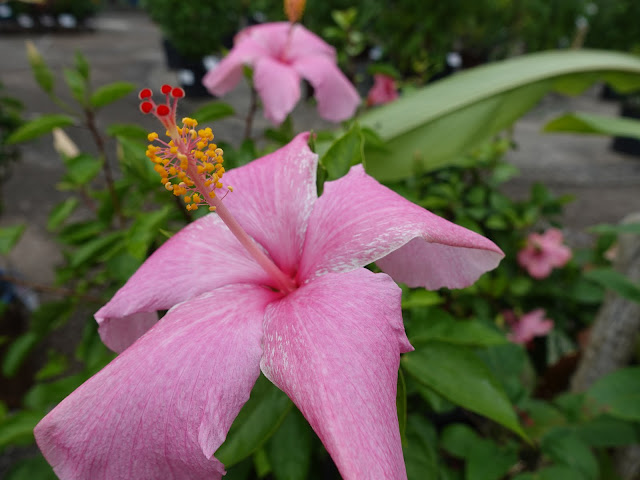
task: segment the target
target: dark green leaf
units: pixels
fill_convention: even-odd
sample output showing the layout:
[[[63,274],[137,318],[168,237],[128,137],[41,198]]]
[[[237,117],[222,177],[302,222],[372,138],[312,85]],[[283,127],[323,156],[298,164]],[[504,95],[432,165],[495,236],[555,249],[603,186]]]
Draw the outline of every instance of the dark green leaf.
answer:
[[[423,417],[413,413],[408,419],[406,437],[406,444],[403,448],[408,480],[413,480],[436,479],[438,474],[438,457],[436,449],[437,437],[435,428]]]
[[[148,255],[148,250],[152,243],[158,235],[160,228],[165,224],[170,212],[170,207],[165,207],[161,209],[153,212],[146,212],[139,215],[134,223],[129,230],[127,236],[127,249],[129,253],[139,260],[145,259]]]
[[[608,289],[612,290],[623,297],[636,302],[640,302],[640,285],[636,284],[624,275],[610,268],[601,268],[585,272],[584,277],[597,283]]]
[[[444,299],[436,292],[422,289],[414,289],[416,290],[411,290],[405,295],[403,295],[402,306],[403,309],[421,308],[433,306],[443,303]]]
[[[7,255],[12,249],[19,240],[25,229],[27,225],[14,225],[16,226],[6,227],[0,228],[0,254]]]
[[[64,227],[58,235],[58,239],[63,243],[73,245],[82,243],[98,235],[107,228],[107,225],[99,221],[92,220],[90,221],[73,223]]]
[[[364,143],[364,138],[357,123],[354,123],[348,131],[334,142],[320,159],[320,162],[327,172],[327,180],[334,180],[346,175],[351,167],[364,162],[364,155],[363,151]]]
[[[88,241],[78,248],[70,257],[70,267],[75,268],[80,266],[91,260],[95,261],[98,256],[116,243],[122,241],[124,233],[122,232],[113,232],[102,236],[98,237]]]
[[[68,366],[68,361],[66,356],[60,353],[50,350],[48,353],[48,358],[47,362],[37,373],[35,378],[39,381],[46,380],[55,377],[64,373]]]
[[[106,129],[107,135],[115,137],[124,137],[143,142],[148,142],[148,133],[150,133],[138,124],[112,124]]]
[[[504,335],[478,321],[470,320],[458,320],[446,312],[440,309],[430,309],[427,320],[425,321],[415,321],[411,323],[411,328],[409,331],[409,339],[414,346],[418,344],[429,342],[439,342],[471,346],[485,346],[503,344],[508,343]]]
[[[640,443],[640,429],[631,423],[622,419],[612,417],[604,415],[572,427],[573,433],[584,442],[591,447],[615,447]]]
[[[534,473],[526,473],[518,475],[512,479],[514,480],[585,480],[584,476],[581,472],[577,471],[570,467],[563,465],[552,465],[554,466],[545,467]]]
[[[276,480],[307,480],[311,463],[313,432],[303,416],[294,407],[286,417],[277,431],[272,436],[265,449],[272,469],[273,474]]]
[[[232,106],[226,103],[218,101],[214,101],[206,104],[199,108],[194,112],[192,113],[191,117],[195,119],[201,124],[211,122],[222,119],[235,114],[235,112]]]
[[[24,124],[13,132],[6,140],[6,144],[13,144],[28,141],[50,132],[55,128],[63,128],[74,124],[74,120],[67,115],[59,114],[51,114],[47,115],[42,115],[35,119]]]
[[[46,460],[41,455],[33,458],[24,459],[17,462],[12,466],[3,478],[5,480],[55,480],[58,478]]]
[[[398,180],[409,177],[416,169],[431,170],[450,164],[474,147],[480,144],[511,124],[532,107],[549,91],[561,86],[557,79],[564,76],[562,85],[566,91],[570,74],[574,76],[597,73],[591,80],[598,77],[639,86],[640,60],[635,56],[602,51],[564,50],[529,54],[467,70],[424,87],[413,95],[405,96],[362,115],[359,120],[362,126],[372,128],[386,141],[393,154],[393,162],[390,166],[388,153],[367,150],[367,171],[377,178],[387,181]]]
[[[397,390],[396,401],[398,421],[399,421],[399,429],[402,443],[405,444],[405,433],[407,422],[407,396],[406,383],[402,369],[399,369],[398,375]]]
[[[600,379],[591,387],[587,393],[588,397],[595,401],[600,408],[612,416],[628,420],[636,421],[640,421],[640,367],[628,367],[611,373]]]
[[[135,85],[128,82],[116,82],[101,87],[95,90],[91,96],[90,103],[94,108],[100,108],[108,104],[116,101],[124,97],[130,93],[135,89]]]
[[[63,179],[63,183],[67,183],[75,187],[83,186],[90,182],[98,174],[102,168],[103,164],[101,160],[90,155],[83,153],[71,158],[65,158],[64,162],[67,168],[67,172]]]
[[[432,342],[417,346],[417,350],[403,356],[402,364],[406,371],[418,381],[431,388],[453,402],[465,408],[487,417],[512,430],[524,438],[526,437],[519,423],[516,415],[500,384],[486,367],[472,351],[467,348],[438,342]]]
[[[3,359],[2,366],[2,372],[4,376],[10,378],[16,375],[23,363],[38,343],[40,340],[34,332],[28,332],[16,338],[9,346]]]
[[[252,454],[273,435],[291,409],[292,404],[288,397],[276,387],[271,382],[261,375],[255,385],[250,398],[243,407],[228,433],[226,440],[220,448],[216,451],[215,456],[227,467],[232,466]]]
[[[48,219],[47,228],[50,230],[55,230],[60,227],[69,216],[75,209],[79,204],[79,200],[75,197],[70,197],[65,200],[57,205],[51,212]]]
[[[598,462],[587,445],[575,435],[563,428],[559,428],[553,430],[543,437],[540,446],[542,452],[557,462],[578,471],[588,480],[597,480],[599,473]]]
[[[43,412],[21,411],[17,413],[4,418],[0,423],[0,450],[9,445],[28,445],[34,443],[33,433],[33,429],[37,423],[43,418]]]
[[[636,138],[640,139],[640,121],[628,118],[618,117],[610,117],[602,115],[582,113],[572,113],[563,115],[552,120],[545,125],[543,130],[546,132],[564,132],[588,134],[595,134]]]

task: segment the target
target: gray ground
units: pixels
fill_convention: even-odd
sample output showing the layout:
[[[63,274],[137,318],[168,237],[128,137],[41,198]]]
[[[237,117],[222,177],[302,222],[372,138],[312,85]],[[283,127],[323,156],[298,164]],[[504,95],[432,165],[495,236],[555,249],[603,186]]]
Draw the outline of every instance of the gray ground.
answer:
[[[568,207],[565,220],[571,241],[581,243],[588,240],[584,233],[584,227],[603,222],[616,222],[628,213],[640,210],[640,159],[615,154],[609,150],[610,138],[541,134],[541,125],[558,114],[571,110],[612,114],[617,114],[617,104],[600,102],[595,89],[577,99],[551,95],[516,125],[514,137],[520,147],[509,154],[509,159],[521,169],[522,175],[508,184],[504,190],[517,198],[526,195],[532,182],[541,180],[557,193],[572,193],[577,200]],[[60,78],[63,67],[72,65],[74,51],[81,50],[91,62],[94,85],[99,86],[114,81],[131,81],[140,87],[147,86],[156,88],[163,83],[176,83],[175,73],[166,69],[160,43],[161,33],[143,14],[135,12],[108,12],[100,15],[95,21],[96,31],[92,33],[29,35],[10,35],[0,38],[0,57],[3,61],[0,77],[8,93],[24,101],[28,117],[47,112],[56,112],[56,108],[34,83],[25,54],[24,40],[32,40]],[[46,229],[46,220],[51,207],[66,197],[55,188],[62,173],[59,160],[51,145],[50,137],[24,145],[22,160],[15,168],[12,176],[3,189],[4,212],[0,218],[0,227],[26,221],[28,227],[22,239],[8,259],[0,259],[0,264],[21,272],[27,281],[45,284],[52,282],[54,268],[61,258],[53,237]],[[236,108],[239,116],[216,123],[215,133],[217,138],[237,143],[242,137],[244,125],[243,116],[249,108],[248,90],[242,86],[224,99]],[[114,122],[139,122],[155,129],[154,122],[138,113],[138,100],[133,95],[113,107],[104,108],[99,122],[104,126]],[[297,130],[322,127],[314,109],[301,103],[294,113]],[[69,134],[83,147],[90,148],[84,131],[70,130]],[[255,126],[256,131],[265,126],[265,122],[259,114]],[[66,96],[65,88],[59,80],[57,88],[61,95]],[[199,101],[187,100],[187,112]]]

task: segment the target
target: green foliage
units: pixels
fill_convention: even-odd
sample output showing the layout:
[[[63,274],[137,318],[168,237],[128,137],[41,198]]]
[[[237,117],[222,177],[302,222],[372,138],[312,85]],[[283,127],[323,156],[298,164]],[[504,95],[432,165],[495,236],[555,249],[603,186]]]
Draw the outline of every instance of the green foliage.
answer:
[[[14,225],[16,226],[0,228],[0,254],[7,255],[19,240],[23,233],[26,227],[25,225]]]
[[[601,115],[582,113],[564,114],[552,120],[544,126],[544,131],[549,132],[559,132],[589,134],[630,137],[640,139],[640,121],[622,117],[609,117]]]
[[[640,82],[640,60],[632,56],[609,52],[587,51],[555,51],[523,56],[472,69],[440,81],[366,113],[359,118],[360,125],[373,129],[387,144],[387,150],[371,149],[366,152],[368,171],[377,178],[386,181],[400,180],[422,171],[432,171],[460,161],[464,154],[507,127],[531,108],[547,93],[560,86],[577,94],[600,77],[620,86],[639,88]],[[389,152],[393,152],[393,169],[389,165]],[[594,78],[586,73],[597,74]]]
[[[13,144],[28,141],[50,132],[56,128],[63,128],[74,124],[74,120],[70,116],[62,114],[51,114],[49,115],[43,115],[23,125],[11,134],[5,141],[9,144]]]

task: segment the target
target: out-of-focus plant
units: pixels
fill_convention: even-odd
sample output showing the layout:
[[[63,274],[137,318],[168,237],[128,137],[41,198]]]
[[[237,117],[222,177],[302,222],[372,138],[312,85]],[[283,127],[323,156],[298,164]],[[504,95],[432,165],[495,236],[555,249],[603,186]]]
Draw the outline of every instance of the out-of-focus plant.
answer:
[[[7,179],[10,172],[11,165],[19,158],[19,152],[14,145],[8,145],[6,140],[22,123],[21,112],[23,107],[20,101],[6,94],[4,86],[0,83],[0,198],[2,198],[2,186]],[[2,207],[0,204],[0,212]]]

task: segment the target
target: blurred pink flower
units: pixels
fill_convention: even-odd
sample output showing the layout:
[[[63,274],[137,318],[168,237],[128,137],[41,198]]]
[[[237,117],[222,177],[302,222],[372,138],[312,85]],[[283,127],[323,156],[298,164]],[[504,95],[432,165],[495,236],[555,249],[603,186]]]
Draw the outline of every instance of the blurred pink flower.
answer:
[[[552,320],[545,318],[545,309],[537,309],[528,313],[517,319],[513,313],[511,316],[505,315],[505,319],[510,326],[511,332],[506,336],[512,342],[520,344],[528,344],[534,337],[547,335],[552,329],[554,324]]]
[[[336,54],[334,49],[320,38],[299,24],[291,24],[287,22],[269,23],[248,27],[237,34],[234,47],[222,61],[205,75],[203,83],[212,94],[221,96],[232,90],[242,78],[243,66],[247,65],[254,69],[253,77],[254,85],[262,101],[265,116],[275,124],[280,124],[293,109],[300,98],[300,84],[301,78],[307,79],[314,88],[320,116],[330,121],[337,122],[350,118],[354,113],[361,100],[356,90],[336,65]]]
[[[563,235],[560,230],[553,228],[541,234],[533,233],[529,235],[526,246],[518,254],[517,258],[520,265],[528,271],[529,275],[537,279],[542,279],[548,277],[554,268],[563,267],[569,261],[572,256],[571,248],[563,244]]]
[[[398,93],[396,88],[395,81],[392,77],[384,74],[374,74],[374,84],[370,90],[367,97],[367,105],[371,106],[388,103],[398,98]]]
[[[401,291],[393,280],[432,289],[465,287],[499,263],[504,253],[488,239],[447,221],[410,202],[367,175],[361,165],[354,166],[346,176],[324,184],[324,193],[318,199],[316,187],[317,156],[308,148],[308,134],[301,134],[284,148],[225,174],[223,179],[236,187],[214,213],[195,221],[166,241],[96,315],[104,344],[122,354],[53,409],[34,429],[38,445],[60,479],[221,479],[225,467],[214,457],[261,371],[293,400],[325,445],[344,479],[406,479],[396,408],[396,388],[400,354],[413,350],[404,332],[401,309]],[[231,212],[236,219],[234,229],[243,229],[274,266],[277,276],[260,265],[222,220]],[[375,261],[384,273],[374,273],[362,267]],[[169,309],[159,322],[155,311]]]

